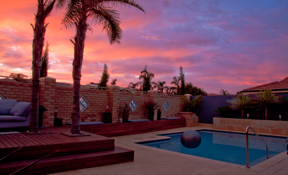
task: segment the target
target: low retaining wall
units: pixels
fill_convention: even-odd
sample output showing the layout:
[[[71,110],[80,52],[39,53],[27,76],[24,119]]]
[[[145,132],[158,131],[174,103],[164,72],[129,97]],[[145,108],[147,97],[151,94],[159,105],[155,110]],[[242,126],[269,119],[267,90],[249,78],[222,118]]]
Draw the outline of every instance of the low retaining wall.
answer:
[[[102,135],[108,137],[137,134],[149,132],[163,130],[176,128],[181,127],[185,127],[186,125],[186,119],[182,118],[180,119],[168,120],[148,121],[144,122],[124,123],[112,123],[99,125],[81,126],[80,128],[81,130],[96,134]]]
[[[213,129],[218,129],[232,131],[237,131],[246,132],[246,128],[247,126],[251,126],[253,130],[254,130],[259,134],[272,134],[288,136],[288,121],[283,121],[263,120],[244,119],[224,118],[219,118],[215,117],[214,119],[213,117]]]
[[[178,114],[177,112],[177,117],[182,117],[186,119],[186,127],[190,127],[197,126],[198,124],[198,116],[195,115],[197,114],[190,112],[179,112]]]

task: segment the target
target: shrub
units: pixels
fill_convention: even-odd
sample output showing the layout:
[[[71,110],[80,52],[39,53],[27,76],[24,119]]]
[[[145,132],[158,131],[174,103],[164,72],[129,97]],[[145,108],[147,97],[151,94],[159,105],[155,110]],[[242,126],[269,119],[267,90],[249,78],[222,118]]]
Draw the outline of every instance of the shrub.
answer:
[[[235,111],[228,106],[221,106],[223,107],[219,107],[215,109],[215,112],[219,114],[220,114],[221,117],[231,118],[235,118],[236,117],[235,115]]]
[[[144,101],[144,105],[148,112],[148,116],[149,120],[153,121],[154,115],[154,111],[159,107],[158,103],[157,103],[152,100],[148,100],[150,101],[145,102],[147,101]]]

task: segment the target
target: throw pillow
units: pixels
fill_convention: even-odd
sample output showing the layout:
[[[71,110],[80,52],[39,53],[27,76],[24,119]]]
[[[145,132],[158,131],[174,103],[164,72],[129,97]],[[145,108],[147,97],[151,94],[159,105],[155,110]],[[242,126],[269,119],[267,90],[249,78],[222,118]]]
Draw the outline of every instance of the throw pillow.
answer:
[[[26,115],[30,110],[30,108],[31,104],[27,102],[18,102],[15,106],[11,107],[13,108],[11,109],[9,114],[11,115],[18,116],[26,116]]]
[[[9,99],[5,100],[0,100],[0,115],[8,115],[10,110],[11,110],[11,109],[17,102],[17,100]]]

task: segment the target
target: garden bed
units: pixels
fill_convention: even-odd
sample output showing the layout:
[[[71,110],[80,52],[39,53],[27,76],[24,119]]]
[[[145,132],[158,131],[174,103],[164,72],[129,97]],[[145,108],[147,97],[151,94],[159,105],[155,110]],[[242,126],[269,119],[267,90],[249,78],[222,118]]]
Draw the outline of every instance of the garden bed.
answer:
[[[81,130],[96,134],[97,134],[109,137],[127,135],[137,134],[142,133],[156,131],[170,129],[181,127],[185,127],[186,125],[186,119],[184,118],[179,118],[181,119],[165,120],[150,121],[140,122],[118,123],[111,123],[109,124],[97,125],[81,126]]]

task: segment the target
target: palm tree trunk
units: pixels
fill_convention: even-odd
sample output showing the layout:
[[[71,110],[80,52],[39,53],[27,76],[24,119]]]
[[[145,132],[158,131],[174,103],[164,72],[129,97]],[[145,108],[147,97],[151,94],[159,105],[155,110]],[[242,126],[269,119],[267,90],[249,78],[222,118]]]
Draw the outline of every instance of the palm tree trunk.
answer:
[[[73,72],[72,74],[73,78],[73,112],[71,118],[72,118],[71,133],[72,134],[80,134],[80,127],[79,123],[80,115],[79,101],[80,95],[80,89],[81,71],[83,58],[84,48],[85,37],[87,28],[86,19],[87,19],[85,14],[85,16],[83,15],[76,26],[76,35],[74,39],[74,51]]]
[[[267,120],[267,105],[265,108],[265,120]]]
[[[38,0],[38,9],[37,13],[35,17],[35,27],[31,24],[34,33],[33,44],[32,57],[33,55],[32,66],[32,74],[31,101],[31,105],[30,116],[31,114],[29,132],[34,133],[38,133],[38,116],[39,96],[39,80],[41,65],[41,61],[42,51],[44,44],[44,38],[46,30],[47,24],[44,27],[45,20],[48,15],[52,10],[54,6],[55,0],[52,1],[47,8],[44,9],[44,4],[43,0]]]

